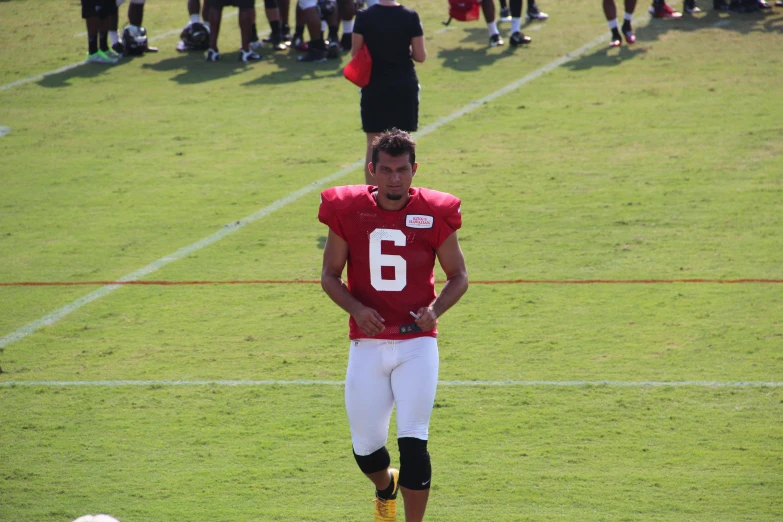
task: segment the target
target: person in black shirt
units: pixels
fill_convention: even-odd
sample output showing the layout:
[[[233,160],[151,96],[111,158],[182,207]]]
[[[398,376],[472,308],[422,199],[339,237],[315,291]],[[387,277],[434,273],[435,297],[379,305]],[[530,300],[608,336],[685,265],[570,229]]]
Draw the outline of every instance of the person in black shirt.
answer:
[[[374,184],[367,166],[372,159],[372,143],[378,135],[392,128],[413,132],[417,130],[420,87],[413,62],[424,62],[426,54],[422,27],[419,16],[415,11],[390,0],[382,0],[373,6],[358,12],[353,30],[351,53],[354,57],[365,43],[372,58],[372,71],[369,84],[360,90],[361,96],[360,102],[362,126],[367,138],[365,169],[365,180],[367,184]]]

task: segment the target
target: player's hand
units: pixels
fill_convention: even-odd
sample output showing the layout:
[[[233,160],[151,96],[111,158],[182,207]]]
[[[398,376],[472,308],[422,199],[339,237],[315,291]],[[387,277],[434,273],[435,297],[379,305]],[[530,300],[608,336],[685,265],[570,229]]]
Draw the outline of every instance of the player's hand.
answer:
[[[419,317],[415,322],[421,329],[423,331],[428,331],[432,330],[436,327],[437,323],[437,316],[431,307],[422,307],[416,312]]]
[[[353,315],[354,318],[362,332],[369,337],[372,337],[380,333],[385,329],[384,320],[376,310],[368,307],[364,307],[360,311]]]

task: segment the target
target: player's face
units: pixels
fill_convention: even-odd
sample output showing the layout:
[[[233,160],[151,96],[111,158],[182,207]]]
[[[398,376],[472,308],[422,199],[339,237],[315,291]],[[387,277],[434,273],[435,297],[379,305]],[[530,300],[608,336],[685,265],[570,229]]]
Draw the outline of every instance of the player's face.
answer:
[[[394,201],[400,200],[407,195],[412,182],[412,178],[416,171],[417,167],[417,163],[411,164],[408,153],[401,156],[392,156],[380,150],[378,160],[374,167],[374,174],[379,193],[384,195],[388,199]]]

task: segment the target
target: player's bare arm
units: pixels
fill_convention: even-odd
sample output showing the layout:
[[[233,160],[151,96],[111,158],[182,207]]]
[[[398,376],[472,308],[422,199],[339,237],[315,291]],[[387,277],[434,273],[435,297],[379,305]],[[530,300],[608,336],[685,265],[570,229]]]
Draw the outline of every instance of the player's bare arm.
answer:
[[[377,311],[364,305],[351,294],[341,276],[347,262],[349,248],[347,242],[331,230],[329,230],[324,252],[321,282],[323,289],[334,302],[353,317],[364,334],[371,337],[380,333],[384,328],[384,320]]]
[[[459,244],[456,231],[455,230],[441,245],[436,251],[437,258],[446,276],[447,280],[441,292],[429,307],[422,307],[416,313],[421,317],[415,321],[424,332],[435,328],[439,317],[459,301],[462,296],[467,291],[469,283],[465,260]]]

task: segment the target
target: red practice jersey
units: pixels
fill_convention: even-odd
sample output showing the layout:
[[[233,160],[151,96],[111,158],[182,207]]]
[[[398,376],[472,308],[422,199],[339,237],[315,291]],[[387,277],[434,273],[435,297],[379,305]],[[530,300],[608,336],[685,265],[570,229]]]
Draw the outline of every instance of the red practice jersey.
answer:
[[[430,305],[436,296],[434,284],[434,266],[437,248],[461,226],[460,200],[450,194],[422,188],[410,188],[408,204],[399,211],[384,210],[379,207],[373,195],[376,187],[364,185],[334,187],[322,192],[318,219],[348,243],[347,284],[352,295],[365,305],[376,310],[384,319],[385,329],[374,339],[404,339],[422,336],[437,336],[437,330],[426,332],[409,332],[400,327],[416,321],[409,313]],[[351,316],[349,323],[351,339],[367,338]]]

